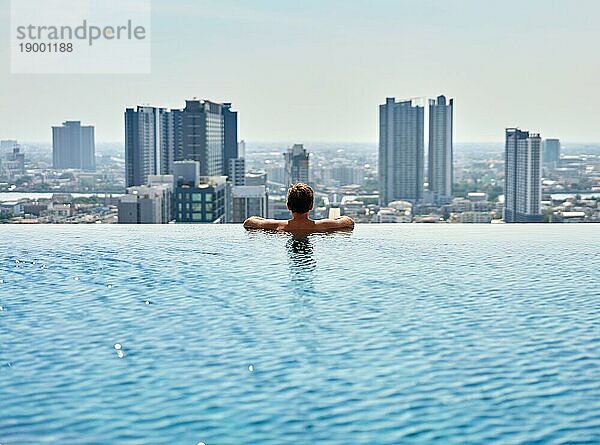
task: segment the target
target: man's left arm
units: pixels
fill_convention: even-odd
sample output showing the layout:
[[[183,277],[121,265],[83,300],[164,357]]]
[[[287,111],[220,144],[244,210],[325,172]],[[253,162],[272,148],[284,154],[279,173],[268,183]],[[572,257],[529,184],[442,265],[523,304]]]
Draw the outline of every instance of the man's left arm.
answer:
[[[354,226],[354,221],[350,217],[346,216],[341,216],[334,219],[316,220],[316,225],[326,230],[347,229],[352,229]]]

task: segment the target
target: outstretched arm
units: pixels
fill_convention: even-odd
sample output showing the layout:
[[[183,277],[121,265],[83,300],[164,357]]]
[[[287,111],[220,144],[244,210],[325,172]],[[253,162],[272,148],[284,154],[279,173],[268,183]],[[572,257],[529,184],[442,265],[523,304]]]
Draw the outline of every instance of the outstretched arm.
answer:
[[[341,216],[339,217],[334,219],[334,221],[338,224],[338,228],[346,228],[350,229],[354,227],[354,222],[350,217],[346,216]]]
[[[350,217],[346,216],[341,216],[334,219],[317,220],[316,223],[320,228],[328,230],[351,229],[354,227],[354,221]]]
[[[243,226],[247,229],[258,229],[277,230],[282,222],[280,221],[270,219],[266,219],[261,217],[254,216],[245,220]]]

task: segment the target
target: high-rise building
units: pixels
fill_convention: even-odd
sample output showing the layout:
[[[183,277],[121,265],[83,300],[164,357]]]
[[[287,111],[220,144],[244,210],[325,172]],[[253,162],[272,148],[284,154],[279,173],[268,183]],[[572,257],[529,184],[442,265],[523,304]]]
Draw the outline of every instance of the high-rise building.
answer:
[[[287,186],[297,182],[309,183],[309,154],[302,144],[295,144],[284,153],[285,161],[285,185]]]
[[[150,175],[161,175],[170,173],[175,154],[176,135],[177,131],[174,127],[173,114],[165,109],[147,106],[138,106],[137,109],[129,108],[125,110],[125,145],[126,167],[126,183],[128,187],[146,185]]]
[[[543,217],[541,213],[541,139],[539,135],[523,131],[517,128],[507,128],[506,132],[505,155],[505,186],[504,221],[508,223],[521,222],[543,222]]]
[[[543,164],[553,167],[557,167],[559,163],[560,159],[560,155],[561,145],[559,139],[545,139],[543,143],[543,151],[542,160]]]
[[[175,161],[174,166],[175,188],[173,205],[176,222],[201,223],[219,223],[224,222],[226,193],[226,176],[202,176],[200,172],[200,161]]]
[[[396,200],[406,200],[412,202],[417,202],[421,200],[423,193],[424,153],[424,110],[422,106],[414,105],[411,100],[396,102],[394,98],[387,98],[386,103],[380,106],[379,121],[380,125],[379,138],[379,166],[380,202],[382,206]]]
[[[221,108],[223,117],[224,145],[223,143],[223,169],[222,174],[226,176],[230,176],[230,160],[244,157],[244,155],[239,156],[238,145],[238,120],[237,111],[231,110],[232,104],[230,103],[223,103]]]
[[[168,128],[169,148],[172,152],[171,156],[173,161],[179,160],[183,160],[183,110],[179,109],[173,109],[169,111]],[[169,167],[169,173],[172,173],[173,166],[172,163]]]
[[[241,186],[245,185],[245,141],[241,141],[237,144],[236,157],[231,157],[227,159],[228,167],[227,175],[230,183],[235,186]],[[227,131],[226,134],[227,137]]]
[[[182,160],[193,160],[199,162],[200,174],[204,176],[220,176],[223,172],[224,138],[224,124],[223,105],[205,100],[192,99],[194,100],[186,100],[186,106],[183,111],[182,122]],[[234,119],[237,123],[237,112]]]
[[[82,126],[80,121],[65,121],[62,126],[52,126],[53,140],[53,167],[57,169],[78,169],[82,170],[95,171],[95,151],[94,130],[94,126]]]
[[[434,200],[439,205],[448,204],[452,199],[453,171],[453,99],[450,99],[448,103],[445,96],[441,95],[434,99],[429,100],[429,137],[428,160],[428,175],[429,191],[433,193]]]

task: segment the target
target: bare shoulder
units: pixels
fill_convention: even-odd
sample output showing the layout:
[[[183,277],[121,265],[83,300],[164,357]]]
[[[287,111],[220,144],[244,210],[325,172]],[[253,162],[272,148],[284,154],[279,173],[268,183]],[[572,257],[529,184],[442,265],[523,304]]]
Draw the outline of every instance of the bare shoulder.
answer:
[[[267,219],[259,217],[254,216],[249,218],[245,220],[243,226],[247,229],[255,229],[274,230],[283,231],[287,226],[287,220],[281,220]]]
[[[347,216],[343,216],[333,219],[324,219],[315,221],[315,225],[321,229],[326,229],[324,230],[333,229],[352,229],[354,226],[354,221]]]

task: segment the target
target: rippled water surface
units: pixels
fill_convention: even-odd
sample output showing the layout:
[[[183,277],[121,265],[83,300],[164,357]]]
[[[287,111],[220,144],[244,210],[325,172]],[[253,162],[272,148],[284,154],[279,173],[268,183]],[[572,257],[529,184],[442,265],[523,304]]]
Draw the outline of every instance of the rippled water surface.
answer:
[[[0,440],[2,444],[52,443],[219,444],[266,443],[391,444],[411,442],[438,443],[600,442],[600,225],[408,225],[358,226],[354,233],[314,236],[296,241],[285,235],[246,232],[239,226],[164,226],[88,226],[0,227]]]

